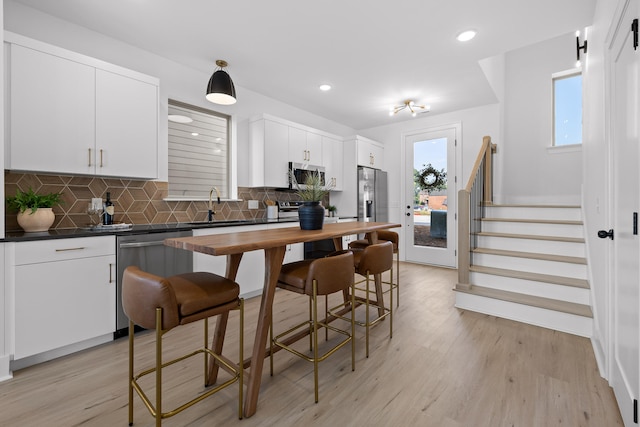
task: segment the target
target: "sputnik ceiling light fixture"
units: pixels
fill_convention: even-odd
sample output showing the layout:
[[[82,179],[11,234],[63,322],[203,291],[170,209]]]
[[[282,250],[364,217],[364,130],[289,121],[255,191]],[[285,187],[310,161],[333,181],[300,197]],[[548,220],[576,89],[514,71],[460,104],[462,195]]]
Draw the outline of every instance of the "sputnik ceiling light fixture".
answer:
[[[227,62],[223,60],[216,60],[216,65],[220,68],[215,71],[211,77],[207,86],[206,99],[213,103],[224,105],[231,105],[237,102],[234,84],[229,75],[223,68],[228,66]]]
[[[430,105],[419,105],[415,104],[413,100],[406,100],[403,105],[395,106],[390,108],[389,115],[393,116],[405,109],[407,109],[413,117],[416,117],[418,113],[425,113],[430,111]]]

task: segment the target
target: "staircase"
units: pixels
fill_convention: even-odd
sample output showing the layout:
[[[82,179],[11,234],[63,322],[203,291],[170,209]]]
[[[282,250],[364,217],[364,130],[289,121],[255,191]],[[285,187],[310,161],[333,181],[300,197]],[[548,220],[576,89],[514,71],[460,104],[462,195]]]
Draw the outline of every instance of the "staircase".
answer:
[[[591,337],[593,315],[591,310],[586,255],[580,206],[491,205],[486,207],[478,232],[472,233],[475,243],[470,250],[470,261],[468,269],[468,284],[460,283],[456,286],[456,307],[514,320],[586,337]]]

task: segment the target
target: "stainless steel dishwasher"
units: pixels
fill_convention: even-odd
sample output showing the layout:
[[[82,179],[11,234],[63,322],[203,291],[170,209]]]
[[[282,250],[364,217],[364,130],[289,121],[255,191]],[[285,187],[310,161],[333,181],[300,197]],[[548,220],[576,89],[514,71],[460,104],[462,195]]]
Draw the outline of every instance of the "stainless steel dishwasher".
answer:
[[[146,234],[137,234],[117,236],[117,256],[116,260],[117,268],[116,307],[116,331],[113,339],[127,335],[129,321],[123,310],[122,303],[122,279],[124,270],[129,266],[134,265],[147,272],[164,277],[193,271],[193,252],[169,247],[163,244],[164,239],[169,238],[192,236],[192,230],[186,231],[170,231],[154,232]]]

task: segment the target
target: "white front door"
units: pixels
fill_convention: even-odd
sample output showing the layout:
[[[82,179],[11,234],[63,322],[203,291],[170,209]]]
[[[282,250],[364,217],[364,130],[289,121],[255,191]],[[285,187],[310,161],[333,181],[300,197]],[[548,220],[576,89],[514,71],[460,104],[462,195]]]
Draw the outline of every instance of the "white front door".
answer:
[[[612,179],[610,190],[613,199],[611,207],[614,233],[614,250],[612,264],[612,318],[613,322],[612,335],[612,370],[611,381],[625,425],[629,426],[634,424],[634,400],[638,398],[640,379],[639,367],[640,318],[639,314],[640,300],[639,286],[640,280],[640,236],[634,233],[634,217],[640,210],[640,196],[638,188],[640,177],[638,172],[639,152],[638,118],[640,113],[638,102],[639,91],[638,80],[638,57],[633,46],[633,32],[620,30],[613,42],[611,50],[612,66],[612,110],[611,118],[612,138],[611,142],[612,154]],[[630,1],[620,23],[620,28],[630,29],[633,18],[637,17],[636,1]]]
[[[456,267],[457,228],[456,223],[456,139],[460,132],[460,125],[452,125],[404,135],[405,167],[405,200],[404,207],[405,231],[404,248],[407,261],[449,267]],[[417,183],[420,179],[425,183],[422,187]]]

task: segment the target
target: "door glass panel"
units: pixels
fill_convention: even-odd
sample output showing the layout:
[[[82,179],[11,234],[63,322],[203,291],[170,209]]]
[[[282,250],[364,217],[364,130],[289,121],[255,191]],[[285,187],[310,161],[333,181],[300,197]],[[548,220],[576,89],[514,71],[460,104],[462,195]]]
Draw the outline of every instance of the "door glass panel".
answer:
[[[413,209],[414,231],[414,245],[447,248],[447,241],[447,137],[413,142],[414,176],[414,204]]]

